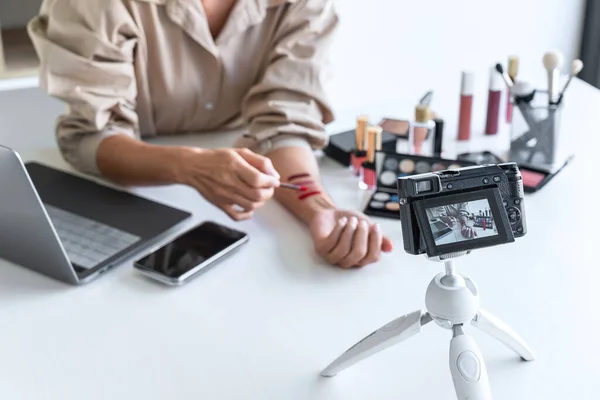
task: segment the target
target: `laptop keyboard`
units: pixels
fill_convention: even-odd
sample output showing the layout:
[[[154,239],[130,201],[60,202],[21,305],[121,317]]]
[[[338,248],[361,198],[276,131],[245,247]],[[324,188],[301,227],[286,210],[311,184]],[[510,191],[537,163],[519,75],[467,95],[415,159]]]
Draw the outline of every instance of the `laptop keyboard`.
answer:
[[[76,265],[86,269],[92,268],[135,243],[142,238],[98,222],[46,204],[45,207],[71,262]]]

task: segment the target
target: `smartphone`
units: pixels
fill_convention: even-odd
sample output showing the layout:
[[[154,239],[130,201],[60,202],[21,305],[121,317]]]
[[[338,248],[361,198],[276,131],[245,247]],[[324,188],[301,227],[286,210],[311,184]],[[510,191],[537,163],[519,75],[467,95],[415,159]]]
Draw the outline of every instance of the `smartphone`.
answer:
[[[141,273],[162,283],[175,286],[181,285],[203,272],[248,241],[248,234],[210,221],[205,221],[180,235],[168,243],[159,248],[153,250],[148,254],[134,262],[134,267]]]

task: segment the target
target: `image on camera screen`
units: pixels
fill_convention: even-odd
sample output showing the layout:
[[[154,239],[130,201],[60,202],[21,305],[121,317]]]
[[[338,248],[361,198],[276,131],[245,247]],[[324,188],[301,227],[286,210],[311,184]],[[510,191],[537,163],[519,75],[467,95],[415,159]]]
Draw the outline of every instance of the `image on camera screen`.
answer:
[[[488,200],[486,199],[477,200],[427,208],[426,211],[429,222],[436,245],[442,245],[455,243],[498,235],[497,229]]]

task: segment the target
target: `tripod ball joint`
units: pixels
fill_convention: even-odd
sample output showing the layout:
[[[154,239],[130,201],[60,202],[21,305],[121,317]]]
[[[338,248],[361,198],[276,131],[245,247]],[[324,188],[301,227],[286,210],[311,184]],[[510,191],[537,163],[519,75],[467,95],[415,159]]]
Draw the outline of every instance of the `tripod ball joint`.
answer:
[[[434,277],[427,288],[425,302],[426,308],[429,313],[435,322],[440,326],[447,329],[452,329],[453,325],[465,324],[469,323],[475,316],[480,306],[479,293],[474,283],[468,278],[463,277],[459,275],[448,275],[441,273]]]

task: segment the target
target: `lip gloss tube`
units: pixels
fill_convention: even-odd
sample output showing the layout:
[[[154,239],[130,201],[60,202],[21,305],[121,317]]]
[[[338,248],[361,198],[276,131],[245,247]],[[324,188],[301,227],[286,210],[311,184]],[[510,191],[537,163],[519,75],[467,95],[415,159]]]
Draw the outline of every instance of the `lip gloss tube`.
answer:
[[[460,103],[459,119],[458,130],[458,140],[469,140],[471,131],[472,108],[473,104],[474,86],[474,73],[463,70],[462,75]]]
[[[367,155],[364,149],[366,132],[368,123],[368,118],[365,116],[361,116],[357,118],[356,133],[356,141],[355,150],[352,152],[350,165],[353,176],[359,177],[361,173],[362,165],[365,160]]]
[[[490,78],[490,84],[488,96],[488,102],[485,135],[494,135],[498,133],[499,123],[499,115],[501,99],[504,82],[500,74],[492,67]]]
[[[381,151],[382,139],[382,128],[380,127],[374,126],[367,129],[368,146],[367,147],[367,157],[362,166],[362,183],[361,188],[365,190],[374,190],[377,185],[376,166],[375,159],[376,151]]]
[[[516,78],[518,73],[519,62],[519,58],[516,56],[510,56],[508,60],[508,70],[507,72],[513,84],[516,82]],[[511,96],[510,89],[507,90],[506,115],[506,123],[512,123],[513,105],[511,101]]]

